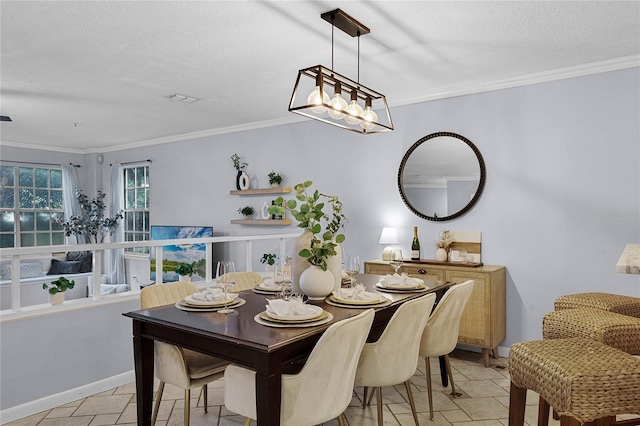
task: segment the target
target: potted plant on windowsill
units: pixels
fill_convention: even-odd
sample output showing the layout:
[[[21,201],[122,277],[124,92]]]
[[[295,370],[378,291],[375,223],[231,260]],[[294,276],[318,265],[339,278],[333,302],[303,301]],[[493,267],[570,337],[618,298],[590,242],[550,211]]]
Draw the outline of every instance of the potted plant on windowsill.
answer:
[[[175,271],[179,276],[179,280],[182,281],[191,281],[191,277],[194,271],[193,266],[192,264],[186,263],[180,263],[175,267]]]
[[[264,253],[261,259],[260,258],[260,263],[265,264],[265,267],[266,271],[273,271],[274,265],[277,258],[277,255],[274,253]]]
[[[59,279],[51,281],[49,285],[47,283],[43,283],[42,288],[48,292],[50,300],[51,305],[55,305],[62,304],[65,299],[65,291],[69,289],[73,289],[75,285],[75,281],[73,280],[70,281],[63,277],[60,277]]]
[[[272,187],[279,187],[280,183],[282,182],[282,178],[281,175],[273,171],[270,171],[272,172],[268,173],[269,182]]]
[[[300,282],[307,269],[314,267],[324,272],[331,271],[333,286],[325,296],[334,289],[340,287],[341,273],[340,244],[345,240],[345,236],[340,232],[347,220],[342,210],[343,206],[338,197],[321,193],[317,189],[311,193],[307,191],[312,185],[313,181],[306,181],[295,185],[296,196],[285,203],[282,197],[278,197],[275,201],[275,205],[270,207],[269,212],[273,214],[284,214],[286,210],[290,211],[292,216],[299,222],[297,226],[306,230],[296,241],[297,255],[294,259],[294,283]],[[324,212],[325,207],[330,207],[330,212]],[[320,296],[314,294],[314,298]]]
[[[245,219],[251,219],[252,215],[254,214],[254,210],[253,207],[249,206],[245,206],[240,208],[237,211],[245,217]]]

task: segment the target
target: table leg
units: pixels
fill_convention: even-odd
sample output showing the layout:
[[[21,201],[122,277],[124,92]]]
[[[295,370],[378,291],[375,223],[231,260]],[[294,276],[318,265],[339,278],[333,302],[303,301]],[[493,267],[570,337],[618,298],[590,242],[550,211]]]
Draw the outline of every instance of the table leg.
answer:
[[[256,372],[256,397],[257,419],[258,425],[280,425],[281,390],[281,372],[277,372],[276,374],[266,375]]]
[[[152,339],[144,338],[142,331],[143,323],[133,320],[133,339],[134,357],[136,388],[137,416],[137,422],[138,426],[150,426],[151,422],[153,395],[154,354],[154,342]]]
[[[448,385],[448,377],[446,364],[445,357],[440,355],[439,360],[441,378],[442,386],[447,387]]]

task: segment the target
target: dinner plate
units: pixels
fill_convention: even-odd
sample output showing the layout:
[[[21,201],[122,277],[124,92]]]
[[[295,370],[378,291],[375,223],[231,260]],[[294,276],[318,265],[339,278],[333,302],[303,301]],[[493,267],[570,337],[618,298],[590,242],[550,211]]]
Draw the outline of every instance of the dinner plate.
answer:
[[[265,310],[265,314],[272,319],[283,321],[301,321],[315,319],[321,315],[324,311],[321,307],[313,305],[306,305],[306,307],[314,311],[313,313],[305,315],[293,316],[281,316],[267,310]]]
[[[224,305],[218,306],[203,306],[197,307],[183,304],[181,300],[174,305],[181,310],[191,312],[215,312],[219,310],[224,308]],[[234,308],[239,307],[245,304],[246,302],[245,300],[240,298],[236,298],[233,302],[227,305],[227,308]]]
[[[185,305],[194,306],[217,307],[225,305],[225,300],[217,300],[211,301],[197,300],[193,298],[193,295],[188,295],[183,300]],[[238,293],[228,293],[227,298],[228,302],[232,302],[238,297]]]
[[[326,304],[332,305],[338,307],[353,309],[364,309],[380,307],[386,306],[390,304],[391,300],[384,298],[385,299],[374,304],[347,304],[336,301],[330,297],[325,300]]]
[[[429,290],[429,288],[425,286],[421,286],[413,288],[405,289],[391,288],[383,286],[381,283],[377,283],[376,286],[378,291],[392,293],[402,293],[421,292],[425,292]]]
[[[331,300],[342,304],[353,305],[368,305],[377,304],[389,299],[387,299],[382,296],[377,296],[377,299],[362,300],[346,299],[340,298],[334,295],[330,295],[329,298]]]
[[[270,293],[277,293],[282,291],[282,289],[280,288],[266,287],[262,287],[260,284],[253,287],[253,290],[257,292]]]
[[[289,327],[313,327],[325,324],[333,320],[333,315],[330,313],[325,311],[318,319],[309,320],[301,322],[281,321],[275,320],[267,316],[264,311],[255,316],[254,319],[257,323],[267,326],[272,327],[284,328]]]
[[[413,280],[418,280],[421,282],[417,284],[411,284],[391,285],[387,284],[383,281],[382,280],[379,284],[386,288],[393,289],[401,290],[406,289],[418,289],[424,286],[424,280],[415,279]]]

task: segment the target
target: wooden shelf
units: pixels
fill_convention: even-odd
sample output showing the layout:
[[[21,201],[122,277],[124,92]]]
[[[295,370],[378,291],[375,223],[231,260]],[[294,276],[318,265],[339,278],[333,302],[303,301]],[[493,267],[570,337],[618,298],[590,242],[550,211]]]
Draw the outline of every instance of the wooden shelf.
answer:
[[[238,219],[236,220],[231,220],[231,224],[251,225],[268,226],[280,226],[289,225],[292,223],[291,219],[285,219],[281,220],[273,219],[265,219],[267,220],[259,219]]]
[[[271,187],[269,188],[250,189],[244,190],[231,190],[229,195],[256,195],[277,194],[291,193],[291,187]]]
[[[429,264],[430,265],[454,266],[459,267],[466,267],[473,268],[483,266],[483,263],[471,263],[457,262],[441,261],[426,259],[415,260],[407,259],[403,259],[403,263]]]

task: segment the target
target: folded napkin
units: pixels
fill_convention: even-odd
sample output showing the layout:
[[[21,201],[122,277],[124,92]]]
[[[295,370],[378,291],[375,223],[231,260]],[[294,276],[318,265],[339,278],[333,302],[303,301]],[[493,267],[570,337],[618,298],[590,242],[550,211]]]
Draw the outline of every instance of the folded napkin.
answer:
[[[259,284],[259,287],[272,290],[277,290],[281,288],[281,286],[275,283],[273,279],[269,278],[268,278],[263,281],[263,282]]]
[[[409,277],[406,273],[398,274],[396,273],[392,275],[387,275],[383,278],[382,283],[389,287],[410,287],[422,285],[424,284],[424,281],[421,279]]]
[[[305,304],[300,298],[294,298],[290,300],[278,299],[267,299],[268,305],[266,305],[267,314],[271,313],[281,317],[287,317],[308,316],[316,314],[318,315],[322,312],[322,308],[318,307],[319,306]]]
[[[211,302],[216,301],[225,301],[224,295],[224,291],[219,288],[209,288],[204,291],[198,293],[194,293],[192,296],[193,299],[199,301]],[[237,293],[227,293],[227,300],[234,300],[238,296]]]
[[[369,292],[367,292],[363,284],[357,284],[351,288],[340,288],[332,292],[332,293],[336,298],[346,300],[358,300],[363,301],[374,300],[378,300],[379,298],[378,294]]]

